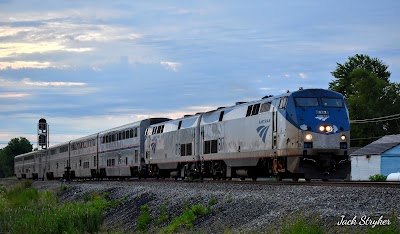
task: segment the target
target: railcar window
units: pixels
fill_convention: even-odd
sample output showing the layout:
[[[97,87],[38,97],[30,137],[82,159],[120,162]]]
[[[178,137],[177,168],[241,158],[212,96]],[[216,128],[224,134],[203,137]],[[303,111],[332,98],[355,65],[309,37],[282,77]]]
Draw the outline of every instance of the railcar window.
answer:
[[[224,112],[225,111],[222,111],[220,112],[219,121],[222,121],[223,120]]]
[[[54,150],[51,150],[50,154],[52,155],[56,154],[56,149],[52,149]]]
[[[130,138],[133,138],[134,137],[133,130],[134,129],[130,129]]]
[[[257,115],[259,111],[260,107],[260,106],[259,102],[258,104],[256,104],[253,106],[252,115]]]
[[[19,158],[15,158],[15,162],[18,162],[23,161],[23,158],[21,157]]]
[[[285,109],[287,104],[287,97],[285,97],[280,100],[279,108],[281,109]]]
[[[295,105],[299,107],[310,107],[319,106],[318,101],[318,99],[316,98],[295,98]]]
[[[334,98],[321,98],[323,108],[324,107],[343,107],[343,101],[342,99]]]
[[[68,146],[64,146],[60,148],[60,153],[68,152]]]
[[[134,137],[137,137],[138,135],[138,128],[135,128],[134,131]]]
[[[268,103],[262,103],[260,110],[260,113],[266,112],[270,110],[271,102],[266,102]]]
[[[135,150],[135,163],[138,163],[138,150]]]
[[[126,137],[124,138],[128,139],[129,137],[129,130],[126,130],[125,133]]]
[[[249,105],[246,113],[246,117],[250,116],[252,112],[253,105],[250,105],[250,107]]]
[[[182,123],[182,121],[179,121],[178,128],[179,129],[181,129]]]

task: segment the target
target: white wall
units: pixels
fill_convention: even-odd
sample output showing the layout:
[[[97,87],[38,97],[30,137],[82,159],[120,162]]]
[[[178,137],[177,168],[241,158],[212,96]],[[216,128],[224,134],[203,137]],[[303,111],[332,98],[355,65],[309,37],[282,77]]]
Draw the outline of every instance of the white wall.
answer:
[[[379,155],[371,155],[368,159],[365,155],[363,156],[351,156],[351,180],[369,180],[369,176],[377,174],[381,174],[381,156]]]

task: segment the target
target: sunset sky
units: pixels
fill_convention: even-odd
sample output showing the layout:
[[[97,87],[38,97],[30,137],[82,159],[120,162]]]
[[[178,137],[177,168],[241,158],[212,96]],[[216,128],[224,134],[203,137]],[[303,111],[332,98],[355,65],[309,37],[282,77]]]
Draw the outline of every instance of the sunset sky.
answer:
[[[329,1],[300,0],[292,1],[179,1],[59,1],[0,0],[0,148],[4,147],[14,137],[27,137],[36,148],[37,121],[44,117],[50,125],[50,145],[56,144],[149,117],[161,117],[178,118],[184,115],[232,105],[238,101],[256,100],[268,94],[276,95],[289,90],[293,91],[299,88],[327,88],[337,63],[345,63],[350,55],[365,54],[380,59],[389,66],[391,82],[400,82],[400,1],[345,0]]]

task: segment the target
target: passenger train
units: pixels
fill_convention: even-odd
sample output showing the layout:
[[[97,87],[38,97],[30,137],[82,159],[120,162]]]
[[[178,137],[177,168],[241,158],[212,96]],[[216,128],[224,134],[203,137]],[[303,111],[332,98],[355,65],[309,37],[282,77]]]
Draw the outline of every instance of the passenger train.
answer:
[[[80,178],[84,179],[146,177],[167,178],[165,177],[182,178],[186,177],[224,179],[238,178],[242,179],[249,178],[255,180],[259,177],[275,176],[279,180],[291,177],[295,182],[301,177],[308,181],[312,179],[347,179],[350,173],[350,164],[348,152],[350,144],[350,128],[348,110],[343,95],[334,91],[319,89],[301,89],[294,92],[289,92],[276,96],[266,96],[260,100],[248,102],[238,102],[235,106],[223,107],[208,112],[185,116],[179,119],[151,118],[105,131],[42,150],[20,155],[15,157],[15,173],[18,178],[49,179],[65,178],[69,179]]]

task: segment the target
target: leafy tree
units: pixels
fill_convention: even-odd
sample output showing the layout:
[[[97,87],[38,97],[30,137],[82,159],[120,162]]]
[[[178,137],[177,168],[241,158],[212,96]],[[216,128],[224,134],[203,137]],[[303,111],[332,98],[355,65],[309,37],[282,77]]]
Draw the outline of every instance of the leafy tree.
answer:
[[[391,74],[388,70],[388,65],[385,64],[380,60],[376,58],[371,58],[367,55],[356,54],[355,56],[349,57],[349,61],[342,64],[337,63],[336,69],[331,73],[336,79],[329,83],[329,89],[334,90],[343,94],[346,98],[350,97],[353,93],[353,89],[352,84],[350,77],[350,73],[352,73],[355,69],[360,68],[364,69],[376,75],[380,79],[389,84],[389,78]]]
[[[387,70],[388,66],[378,59],[370,57],[366,55],[357,55],[349,57],[349,61],[343,64],[338,63],[336,69],[331,74],[337,79],[329,83],[329,88],[345,95],[348,100],[349,114],[351,120],[361,120],[382,117],[400,113],[400,85],[389,81],[390,74]],[[400,119],[393,119],[388,121],[374,121],[367,123],[351,124],[351,133],[352,139],[360,139],[357,141],[352,141],[352,146],[363,146],[373,141],[382,136],[390,134],[400,134]]]
[[[0,151],[0,176],[6,177],[14,175],[14,156],[33,151],[32,150],[32,144],[30,144],[29,140],[23,137],[19,137],[21,138],[14,138],[9,142],[7,146]]]

